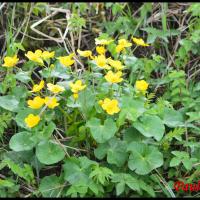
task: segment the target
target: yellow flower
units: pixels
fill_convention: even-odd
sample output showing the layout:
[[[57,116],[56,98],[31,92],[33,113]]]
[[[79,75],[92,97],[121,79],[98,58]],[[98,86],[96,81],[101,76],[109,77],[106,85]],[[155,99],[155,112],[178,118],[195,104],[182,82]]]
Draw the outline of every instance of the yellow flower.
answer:
[[[47,86],[49,91],[54,92],[52,93],[57,94],[64,91],[65,90],[63,86],[55,85],[51,84],[53,83],[48,83]]]
[[[42,82],[41,80],[39,84],[35,84],[33,87],[31,92],[38,92],[42,89],[44,88],[44,80],[42,80]]]
[[[81,80],[78,80],[74,83],[70,82],[69,85],[71,87],[71,91],[74,93],[77,93],[82,90],[85,89],[86,85],[83,85]]]
[[[90,50],[82,51],[78,49],[77,52],[78,52],[80,56],[87,57],[91,57],[92,59],[92,52]]]
[[[50,52],[48,51],[44,51],[41,56],[44,60],[52,58],[55,56],[55,52],[54,51]]]
[[[40,50],[36,50],[34,54],[32,51],[28,51],[26,55],[25,53],[26,58],[27,56],[29,60],[36,62],[41,65],[43,65],[44,64],[42,58],[41,59],[42,53],[42,51]]]
[[[113,40],[99,39],[95,38],[95,44],[98,45],[107,45],[114,41],[115,40]]]
[[[117,70],[122,70],[124,67],[122,64],[119,60],[115,60],[117,61],[111,59],[110,57],[108,60],[108,62],[111,66]]]
[[[42,55],[42,50],[39,49],[35,51],[35,54],[39,57],[43,56]]]
[[[30,128],[34,127],[35,126],[39,123],[40,119],[41,118],[37,115],[30,114],[25,118],[24,122],[25,120],[26,125]]]
[[[51,109],[53,109],[60,104],[58,103],[56,98],[54,97],[45,97],[44,101],[47,107]]]
[[[142,92],[147,90],[149,84],[145,81],[143,80],[139,80],[141,81],[136,81],[136,82],[135,86],[137,90],[142,91]]]
[[[14,67],[17,63],[19,60],[19,58],[17,58],[17,55],[15,55],[12,57],[6,56],[4,59],[4,64],[1,66],[8,67]]]
[[[104,47],[105,46],[97,46],[96,49],[97,53],[101,55],[101,54],[105,54],[106,50]]]
[[[78,99],[78,95],[79,97],[78,93],[74,93],[73,96],[74,99]]]
[[[125,39],[119,39],[118,41],[118,45],[116,47],[116,52],[118,53],[123,50],[123,49],[127,47],[131,47],[133,45]]]
[[[119,112],[120,110],[119,106],[118,105],[118,101],[115,99],[112,100],[108,98],[105,98],[104,100],[100,102],[101,107],[110,115],[112,115]]]
[[[143,39],[142,38],[138,38],[132,37],[133,42],[138,45],[141,46],[149,46],[149,44],[145,43]]]
[[[98,103],[101,107],[103,103],[103,100],[99,100]]]
[[[56,65],[52,64],[51,63],[50,68],[54,68],[55,66]]]
[[[38,96],[37,96],[32,100],[28,100],[27,102],[30,108],[34,109],[38,109],[42,107],[44,104],[44,99]]]
[[[100,56],[95,56],[94,61],[95,59],[96,64],[101,68],[105,69],[109,69],[112,68],[108,65],[107,64],[107,60],[105,56],[103,55],[98,55]]]
[[[105,76],[105,78],[108,82],[113,83],[118,83],[122,81],[124,79],[120,77],[123,75],[122,74],[122,73],[123,72],[119,71],[115,73],[111,72],[113,71],[108,71],[108,72]]]
[[[69,67],[74,64],[75,61],[71,58],[75,55],[73,53],[67,56],[58,57],[59,60],[61,64],[67,67]]]

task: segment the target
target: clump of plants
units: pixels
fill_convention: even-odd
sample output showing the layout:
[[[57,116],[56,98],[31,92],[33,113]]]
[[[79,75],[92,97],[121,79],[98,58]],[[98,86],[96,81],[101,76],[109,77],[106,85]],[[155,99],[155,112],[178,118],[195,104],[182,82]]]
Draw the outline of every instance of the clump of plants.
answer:
[[[134,37],[129,40],[123,37],[116,40],[103,36],[95,39],[96,47],[94,51],[79,49],[66,55],[64,51],[50,51],[44,50],[28,51],[24,56],[25,61],[22,65],[16,51],[10,51],[10,55],[5,56],[2,66],[4,71],[12,80],[12,87],[8,87],[5,92],[0,98],[0,107],[12,114],[12,122],[15,126],[15,131],[13,131],[9,140],[9,149],[2,149],[3,154],[0,166],[0,170],[9,170],[8,176],[0,179],[0,197],[19,195],[19,189],[23,191],[24,195],[41,197],[101,197],[124,196],[132,197],[141,196],[155,197],[162,196],[174,197],[175,195],[172,190],[173,182],[168,180],[175,180],[183,174],[187,174],[189,170],[195,170],[197,159],[194,154],[190,154],[188,147],[189,143],[184,143],[187,147],[187,151],[183,145],[182,135],[191,127],[196,128],[187,119],[184,110],[175,110],[170,102],[162,97],[155,99],[155,87],[151,82],[150,75],[156,69],[151,67],[145,58],[137,58],[133,55],[136,48],[149,48],[150,44],[145,43],[143,39]],[[136,73],[142,61],[149,69],[141,68],[140,73]],[[157,65],[162,61],[150,60]],[[179,148],[173,148],[175,144]]]

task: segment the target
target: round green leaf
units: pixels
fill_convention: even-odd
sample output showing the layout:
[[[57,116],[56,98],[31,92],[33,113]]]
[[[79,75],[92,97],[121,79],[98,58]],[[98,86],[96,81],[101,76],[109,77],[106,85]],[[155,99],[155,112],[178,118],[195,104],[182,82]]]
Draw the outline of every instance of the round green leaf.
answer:
[[[153,137],[158,141],[160,141],[164,134],[165,128],[163,124],[161,119],[158,117],[157,116],[145,115],[140,118],[139,121],[134,122],[133,125],[135,128],[145,136],[148,137]]]
[[[36,155],[39,161],[44,164],[48,165],[56,163],[60,161],[64,158],[65,154],[62,148],[57,144],[53,143],[50,141],[41,141],[36,148]]]
[[[163,123],[170,127],[184,126],[184,121],[182,113],[178,111],[174,110],[170,108],[164,108],[162,113],[161,114],[161,118],[163,119]]]
[[[39,187],[39,191],[41,192],[43,197],[60,197],[60,193],[63,188],[61,185],[59,177],[58,177],[54,175],[50,175],[52,176],[47,176],[42,179]]]
[[[111,119],[110,118],[105,120],[103,125],[101,125],[100,119],[94,118],[93,118],[89,121],[88,121],[87,125],[90,129],[92,135],[95,140],[99,143],[103,143],[107,141],[114,136],[117,130],[117,128],[115,122]]]
[[[23,132],[21,132],[14,135],[12,137],[10,140],[9,145],[11,149],[17,152],[22,151],[30,150],[34,147],[36,143],[31,137],[30,133],[25,131]]]
[[[161,152],[155,147],[154,146],[150,146],[146,144],[135,142],[131,142],[126,150],[131,151],[131,153],[129,157],[128,166],[131,170],[135,170],[136,173],[142,175],[148,174],[150,172],[154,169],[159,167],[163,165],[163,156]]]
[[[94,151],[95,156],[100,160],[102,160],[106,155],[107,153],[107,161],[108,163],[117,165],[119,167],[123,166],[123,165],[126,161],[128,157],[128,155],[126,151],[126,142],[119,139],[115,137],[113,137],[106,143],[100,144]]]
[[[7,110],[15,112],[17,110],[19,102],[19,100],[14,97],[16,96],[8,95],[6,96],[1,96],[0,99],[0,107],[1,107]]]

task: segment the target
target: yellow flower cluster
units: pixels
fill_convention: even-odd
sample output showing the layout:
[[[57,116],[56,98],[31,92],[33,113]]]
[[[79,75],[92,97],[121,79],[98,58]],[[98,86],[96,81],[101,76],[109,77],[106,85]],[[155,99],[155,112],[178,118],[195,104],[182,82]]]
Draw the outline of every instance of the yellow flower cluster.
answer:
[[[25,122],[29,128],[31,128],[35,126],[39,123],[40,119],[40,116],[32,114],[30,114],[25,118]]]
[[[17,55],[15,55],[12,57],[6,56],[4,59],[4,64],[2,66],[10,68],[11,67],[17,66],[16,65],[19,60],[19,58],[17,58]]]
[[[95,62],[97,66],[107,71],[104,77],[106,81],[112,84],[115,83],[119,83],[123,81],[123,75],[122,71],[125,67],[120,60],[114,60],[110,57],[106,59],[106,50],[105,46],[113,42],[114,40],[99,39],[95,39],[96,49],[97,55],[93,56],[92,51],[88,50],[82,50],[78,49],[77,52],[80,56],[91,59]],[[37,96],[27,101],[28,106],[32,109],[41,109],[45,104],[47,108],[53,109],[59,105],[55,96],[63,92],[65,88],[56,84],[48,83],[46,88],[55,95],[53,96],[47,96],[43,98]],[[109,115],[113,115],[121,111],[120,110],[119,103],[117,99],[112,99],[106,98],[98,102],[102,109],[106,111]],[[28,51],[26,55],[29,59],[42,65],[44,60],[55,57],[55,52],[52,52],[37,50],[34,52]],[[78,80],[74,82],[70,82],[69,86],[73,94],[73,98],[76,99],[79,97],[79,92],[86,88],[86,84],[83,84],[82,80]],[[62,65],[66,67],[72,66],[76,62],[72,57],[76,54],[72,53],[67,56],[61,56],[57,58]],[[26,125],[31,128],[37,125],[41,119],[39,115],[29,114],[25,119]],[[119,53],[125,49],[133,45],[125,39],[119,39],[116,48],[116,52]],[[135,89],[140,92],[145,93],[148,88],[148,83],[143,80],[138,80],[135,84]],[[16,65],[18,61],[17,54],[13,57],[5,57],[3,66],[12,67]],[[30,92],[39,92],[43,89],[45,85],[44,80],[41,80],[39,84],[35,84]],[[147,44],[140,38],[136,38],[132,37],[132,41],[139,46],[150,46]]]
[[[137,45],[140,46],[149,46],[149,44],[145,43],[143,39],[142,38],[138,38],[132,37],[133,42]]]
[[[112,115],[119,112],[120,110],[119,106],[118,105],[118,101],[115,99],[112,100],[108,98],[103,99],[105,100],[100,100],[99,103],[104,110],[110,115]]]
[[[116,47],[116,52],[119,53],[123,50],[128,47],[131,47],[132,45],[133,44],[129,42],[125,39],[121,39],[119,40],[118,41],[118,45]]]
[[[69,67],[74,64],[75,60],[72,59],[72,57],[76,54],[72,53],[67,56],[62,56],[58,57],[59,62],[66,67]]]
[[[51,97],[48,96],[44,98],[39,97],[41,96],[37,96],[32,99],[27,101],[28,106],[32,109],[39,109],[45,104],[48,108],[53,109],[60,104],[57,102],[57,98],[55,96]],[[25,122],[28,127],[31,128],[35,126],[39,123],[40,119],[40,116],[38,115],[29,114],[25,119]],[[64,91],[65,90],[64,87],[57,85],[57,84],[55,85],[51,83],[48,83],[47,85],[47,89],[53,93],[55,95],[56,95]],[[42,89],[44,88],[44,82],[42,79],[39,84],[35,84],[33,87],[31,92],[38,92]]]
[[[105,75],[105,79],[110,83],[118,83],[124,80],[123,79],[122,77],[121,79],[122,74],[122,73],[123,72],[119,71],[115,73],[111,71],[107,71],[109,72]]]
[[[34,52],[30,51],[28,51],[25,55],[28,59],[37,63],[40,65],[44,65],[43,59],[44,60],[46,60],[54,57],[55,56],[55,52],[54,51],[50,52],[49,51],[45,51],[41,52],[43,51],[39,49]]]
[[[70,82],[69,87],[70,85],[71,90],[73,93],[74,100],[75,99],[79,98],[78,97],[78,92],[86,88],[86,85],[83,85],[82,80],[78,80],[74,83]]]
[[[57,94],[64,91],[65,90],[64,87],[57,85],[53,85],[52,83],[48,83],[47,86],[49,91],[50,91],[55,94]]]
[[[148,89],[148,85],[149,85],[146,81],[142,80],[138,81],[137,80],[135,86],[138,91],[144,92]]]

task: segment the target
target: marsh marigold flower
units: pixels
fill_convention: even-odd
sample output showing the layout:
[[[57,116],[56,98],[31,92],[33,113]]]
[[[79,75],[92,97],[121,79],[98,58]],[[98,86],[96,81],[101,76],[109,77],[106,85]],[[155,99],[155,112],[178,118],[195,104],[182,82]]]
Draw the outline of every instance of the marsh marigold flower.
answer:
[[[103,54],[104,55],[106,51],[107,50],[103,47],[105,46],[97,46],[96,49],[97,53],[101,55]]]
[[[144,92],[147,90],[149,84],[145,81],[143,80],[139,80],[141,81],[136,81],[136,82],[135,86],[137,90]]]
[[[115,99],[112,100],[108,98],[106,98],[102,101],[101,99],[99,102],[99,103],[104,110],[110,115],[112,115],[119,112],[120,110],[120,109],[118,105],[118,101]]]
[[[50,52],[48,51],[44,51],[41,56],[44,60],[52,58],[55,56],[55,51]]]
[[[140,46],[149,46],[149,44],[145,43],[143,39],[142,38],[138,38],[132,37],[133,42],[137,45]]]
[[[58,103],[56,97],[45,97],[44,101],[47,107],[51,109],[53,109],[60,104]]]
[[[83,85],[82,80],[78,80],[74,83],[70,82],[69,85],[71,89],[71,90],[73,93],[77,93],[82,90],[85,89],[86,85]]]
[[[103,55],[98,55],[100,56],[95,56],[94,60],[99,67],[105,69],[109,69],[112,68],[108,65],[107,64],[107,60],[105,56]]]
[[[12,67],[16,66],[16,65],[19,60],[19,58],[17,58],[17,55],[15,55],[12,57],[6,56],[4,59],[4,64],[1,66],[8,67]]]
[[[33,53],[32,51],[28,51],[26,55],[25,53],[26,58],[27,56],[29,60],[36,62],[41,65],[43,65],[44,64],[42,58],[41,59],[42,55],[42,51],[38,49],[39,50],[37,50]]]
[[[98,45],[108,45],[112,42],[115,40],[110,39],[112,40],[103,39],[99,39],[95,38],[95,44]]]
[[[38,96],[36,96],[36,98],[35,96],[33,100],[28,100],[27,103],[28,104],[30,108],[34,109],[38,109],[42,107],[44,104],[44,99]]]
[[[35,126],[39,123],[40,119],[40,117],[38,115],[30,114],[25,118],[24,122],[25,120],[26,125],[30,128],[34,127]]]
[[[33,87],[31,92],[38,92],[42,89],[44,88],[44,80],[41,80],[39,84],[35,84]]]
[[[105,78],[108,82],[113,83],[118,83],[122,81],[123,79],[122,77],[121,79],[122,73],[123,72],[119,71],[115,73],[111,71],[107,71],[109,72],[105,75]]]
[[[118,53],[122,51],[124,49],[128,47],[131,47],[132,45],[133,44],[129,42],[125,39],[119,39],[118,41],[118,45],[116,47],[116,52]]]
[[[56,85],[51,84],[53,83],[48,83],[47,86],[49,91],[50,91],[55,94],[57,94],[64,91],[66,89],[62,86]]]
[[[74,53],[71,54],[67,56],[58,57],[59,60],[61,64],[67,67],[69,67],[74,64],[75,60],[72,59],[72,58],[74,55]]]
[[[89,50],[82,51],[78,49],[77,51],[80,56],[84,57],[88,57],[92,58],[92,52]]]
[[[79,94],[78,93],[74,93],[73,96],[74,99],[78,99]]]
[[[108,60],[109,65],[110,65],[117,70],[122,70],[124,67],[120,61],[118,60],[114,60],[110,58]]]

